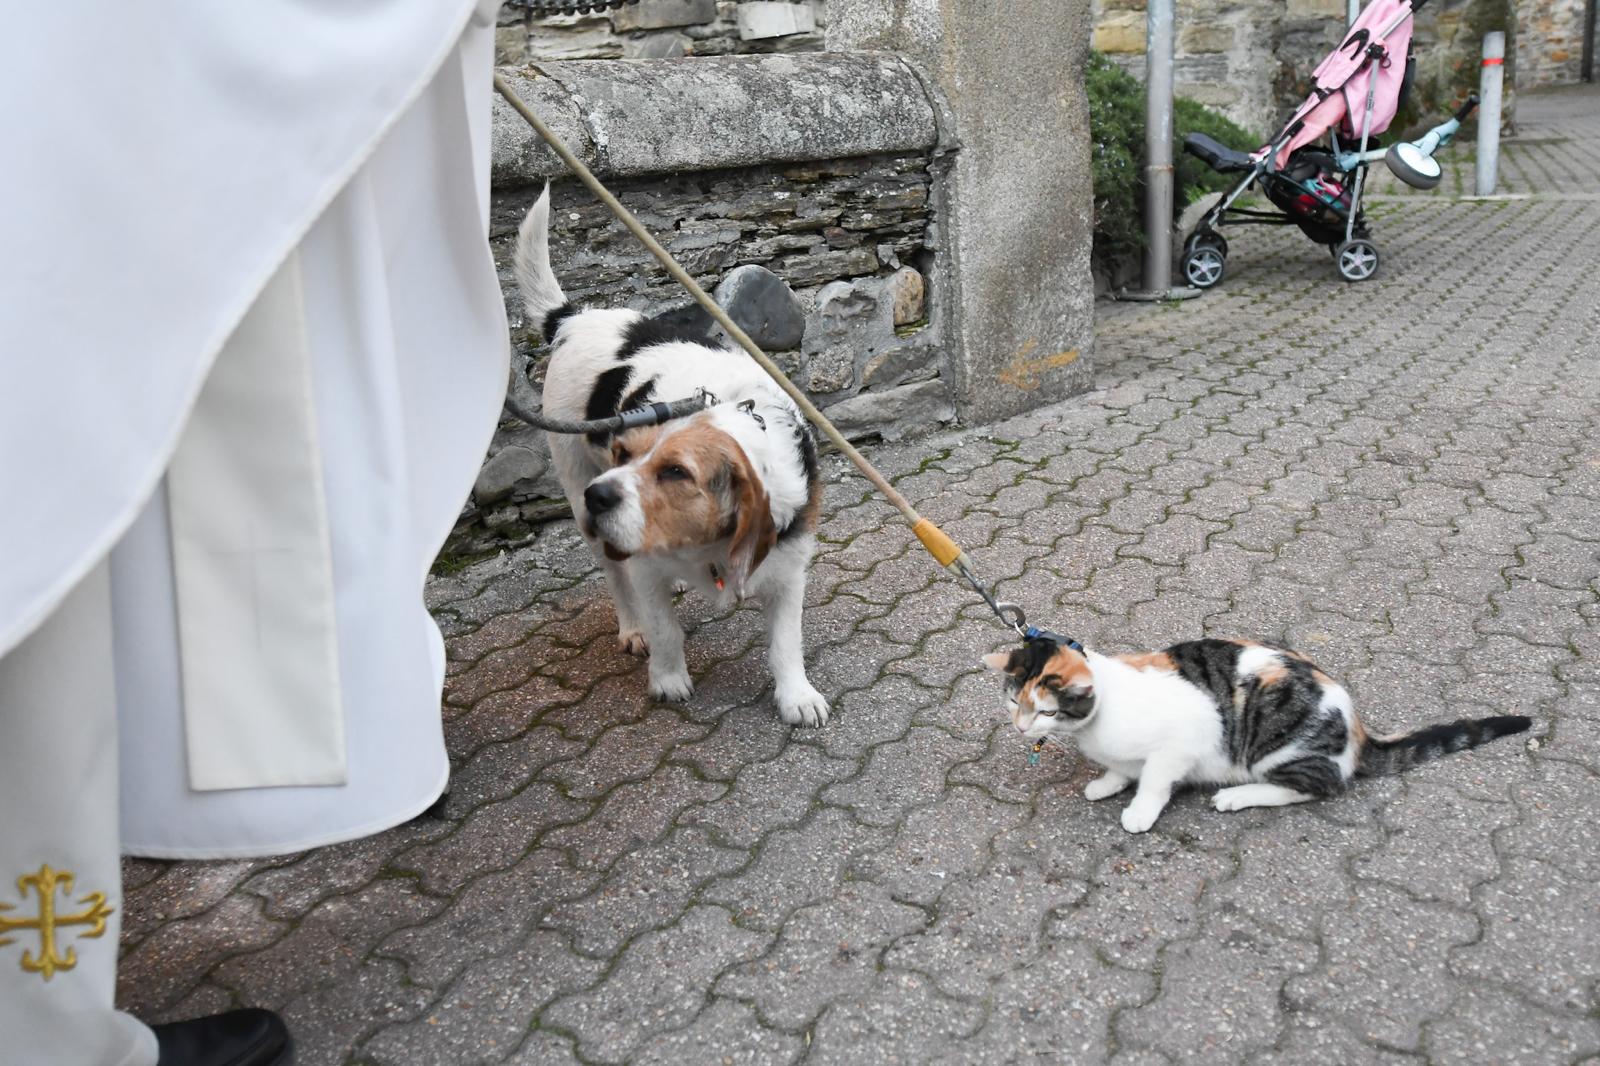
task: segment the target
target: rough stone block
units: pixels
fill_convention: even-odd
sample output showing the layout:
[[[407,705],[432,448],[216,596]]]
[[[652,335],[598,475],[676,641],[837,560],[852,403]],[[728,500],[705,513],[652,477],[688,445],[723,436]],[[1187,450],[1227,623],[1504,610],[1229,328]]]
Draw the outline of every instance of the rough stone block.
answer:
[[[549,466],[548,452],[542,447],[515,444],[504,448],[491,456],[481,469],[473,488],[473,499],[481,508],[509,497],[518,483],[535,481],[545,474]]]
[[[529,55],[529,37],[526,23],[519,22],[511,25],[497,26],[495,33],[495,65],[520,65],[528,61]]]
[[[766,0],[748,0],[737,5],[736,19],[741,40],[756,40],[814,32],[816,28],[815,14],[809,5],[777,2]]]
[[[751,264],[735,268],[716,286],[714,298],[742,328],[765,350],[777,351],[796,348],[800,345],[805,329],[804,313],[799,300],[785,282],[770,270],[762,266]]]
[[[801,385],[811,392],[823,395],[839,393],[857,384],[857,369],[881,349],[894,346],[893,307],[885,298],[882,284],[874,279],[859,281],[838,281],[826,285],[817,293],[815,309],[807,326],[802,359],[805,370]]]
[[[926,288],[924,279],[920,272],[911,267],[902,267],[887,279],[885,286],[893,307],[893,322],[895,326],[903,326],[919,321],[924,317]]]
[[[1146,19],[1143,11],[1122,11],[1106,15],[1095,27],[1093,33],[1093,47],[1097,50],[1109,54],[1144,53],[1146,45]]]
[[[639,4],[625,6],[616,10],[611,16],[612,28],[620,33],[641,30],[661,29],[697,25],[715,20],[717,14],[715,0],[641,0]]]
[[[1231,26],[1215,24],[1185,25],[1179,33],[1176,46],[1178,50],[1190,53],[1223,53],[1231,50],[1235,43],[1235,33]]]
[[[910,63],[883,51],[806,54],[710,58],[701,63],[639,59],[607,64],[540,62],[541,77],[509,76],[512,87],[603,175],[656,175],[731,167],[851,159],[875,154],[925,150],[937,144],[939,133],[931,100]],[[539,138],[503,100],[495,104],[491,180],[501,189],[566,176],[560,161],[538,148]],[[620,55],[622,39],[612,35],[608,48]],[[534,39],[535,54],[546,57],[540,38]]]
[[[862,393],[825,409],[829,417],[847,438],[857,439],[876,433],[888,442],[926,432],[952,420],[956,414],[948,387],[942,380],[935,379],[879,392]]]
[[[1241,91],[1235,86],[1223,84],[1200,84],[1184,83],[1177,87],[1180,95],[1208,106],[1220,108],[1238,102],[1242,97]]]
[[[862,388],[885,388],[929,378],[937,375],[939,368],[939,353],[933,346],[909,343],[879,353],[867,361],[861,372]]]
[[[638,40],[630,39],[624,45],[624,58],[653,59],[666,59],[683,57],[688,54],[691,43],[689,37],[676,33],[647,34]]]
[[[622,42],[612,31],[603,17],[585,16],[564,16],[553,19],[535,21],[529,25],[528,54],[542,60],[579,60],[620,58],[623,53]]]

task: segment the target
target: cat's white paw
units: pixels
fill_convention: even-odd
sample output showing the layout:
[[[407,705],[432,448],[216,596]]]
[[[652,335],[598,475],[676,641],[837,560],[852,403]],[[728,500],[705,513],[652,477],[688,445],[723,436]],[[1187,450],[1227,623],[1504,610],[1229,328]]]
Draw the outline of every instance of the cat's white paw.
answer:
[[[686,669],[667,673],[658,674],[652,671],[649,683],[648,690],[651,697],[662,702],[675,703],[686,702],[693,691],[693,683]]]
[[[1258,807],[1275,807],[1306,802],[1314,797],[1276,784],[1256,782],[1221,789],[1212,798],[1212,804],[1219,812],[1232,812]]]
[[[1111,797],[1125,790],[1131,783],[1130,779],[1118,775],[1106,774],[1090,782],[1084,789],[1084,797],[1092,802]]]
[[[830,713],[829,705],[825,698],[807,682],[792,688],[779,688],[774,696],[781,720],[790,725],[803,725],[809,727],[819,727],[827,723]]]
[[[619,650],[626,654],[641,657],[647,656],[649,651],[647,639],[640,630],[631,630],[618,633],[617,642]]]
[[[1159,815],[1160,810],[1150,811],[1135,803],[1123,809],[1121,820],[1124,829],[1130,833],[1142,833],[1148,831],[1153,825]]]
[[[1225,788],[1218,791],[1212,798],[1212,805],[1218,812],[1232,812],[1245,809],[1255,804],[1248,802],[1248,794],[1242,795],[1234,788]]]

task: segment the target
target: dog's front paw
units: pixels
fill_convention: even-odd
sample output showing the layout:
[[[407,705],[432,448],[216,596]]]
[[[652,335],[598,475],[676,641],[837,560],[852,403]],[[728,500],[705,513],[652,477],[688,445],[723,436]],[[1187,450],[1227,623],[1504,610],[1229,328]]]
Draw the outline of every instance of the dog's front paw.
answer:
[[[1136,803],[1132,803],[1123,810],[1121,817],[1122,826],[1127,832],[1136,834],[1148,831],[1153,825],[1160,813],[1159,809],[1152,811]]]
[[[682,703],[688,700],[693,691],[693,683],[686,669],[681,669],[673,672],[651,673],[648,690],[651,697],[662,702],[675,703]]]
[[[617,639],[619,650],[626,654],[641,657],[647,656],[649,651],[648,642],[642,631],[636,630],[619,632]]]
[[[820,727],[828,721],[831,709],[825,698],[806,681],[794,687],[780,687],[776,693],[776,703],[781,720],[790,725],[803,725],[809,727]]]

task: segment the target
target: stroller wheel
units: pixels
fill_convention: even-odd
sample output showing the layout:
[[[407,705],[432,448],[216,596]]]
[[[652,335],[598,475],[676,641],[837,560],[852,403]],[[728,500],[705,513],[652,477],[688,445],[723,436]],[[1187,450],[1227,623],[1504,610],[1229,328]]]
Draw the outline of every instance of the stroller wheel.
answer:
[[[1227,241],[1220,232],[1210,229],[1198,229],[1189,236],[1185,243],[1184,249],[1186,253],[1201,244],[1210,244],[1218,248],[1225,259],[1229,253],[1229,246]]]
[[[1340,274],[1347,281],[1356,282],[1368,279],[1377,271],[1380,259],[1376,246],[1370,241],[1358,238],[1338,245],[1334,253]]]
[[[1219,237],[1209,236],[1191,240],[1182,259],[1181,267],[1185,280],[1194,288],[1209,289],[1221,281],[1225,273],[1226,246]]]

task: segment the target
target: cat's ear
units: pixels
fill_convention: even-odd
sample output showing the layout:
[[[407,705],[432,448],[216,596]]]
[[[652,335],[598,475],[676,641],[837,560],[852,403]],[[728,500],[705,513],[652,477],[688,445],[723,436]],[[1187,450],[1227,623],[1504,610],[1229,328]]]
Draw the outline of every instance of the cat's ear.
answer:
[[[988,669],[1000,672],[1006,671],[1010,661],[1010,653],[1005,651],[997,651],[982,657],[981,661]]]

